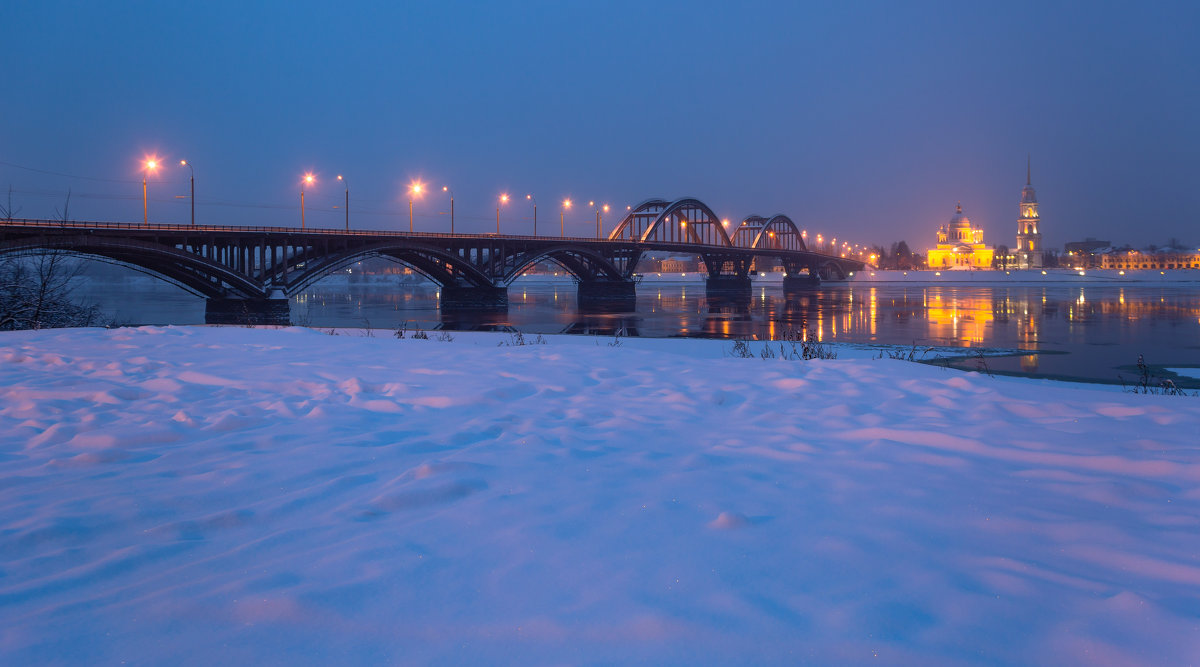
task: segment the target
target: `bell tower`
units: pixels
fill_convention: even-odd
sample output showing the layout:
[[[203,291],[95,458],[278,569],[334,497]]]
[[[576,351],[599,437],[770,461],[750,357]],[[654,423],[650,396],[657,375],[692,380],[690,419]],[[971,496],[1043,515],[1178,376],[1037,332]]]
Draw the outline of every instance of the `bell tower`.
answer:
[[[1043,262],[1042,235],[1040,231],[1040,217],[1038,211],[1038,204],[1035,191],[1031,184],[1031,161],[1027,156],[1027,182],[1022,191],[1021,201],[1019,207],[1020,216],[1017,221],[1018,225],[1016,239],[1016,263],[1019,268],[1042,268]]]

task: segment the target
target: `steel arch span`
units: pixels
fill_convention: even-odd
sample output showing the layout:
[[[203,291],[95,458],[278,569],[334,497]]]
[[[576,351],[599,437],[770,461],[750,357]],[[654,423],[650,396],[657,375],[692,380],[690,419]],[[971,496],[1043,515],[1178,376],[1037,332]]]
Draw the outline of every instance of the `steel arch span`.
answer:
[[[743,220],[731,237],[734,245],[754,249],[769,249],[795,251],[808,251],[802,233],[790,218],[782,214],[778,214],[769,218],[761,216],[750,216]]]
[[[659,214],[670,205],[668,201],[656,198],[652,198],[644,201],[631,209],[607,237],[611,241],[619,240],[638,241],[641,234]]]
[[[729,247],[733,245],[720,218],[705,204],[696,198],[683,198],[670,203],[656,199],[645,202],[628,214],[609,236],[610,240],[631,240],[643,243],[666,243]]]

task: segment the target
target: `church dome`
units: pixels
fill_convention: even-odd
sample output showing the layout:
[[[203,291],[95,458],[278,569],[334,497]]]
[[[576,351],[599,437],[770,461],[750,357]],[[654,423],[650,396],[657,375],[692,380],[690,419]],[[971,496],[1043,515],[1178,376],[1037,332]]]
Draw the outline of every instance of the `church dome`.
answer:
[[[963,212],[960,204],[956,206],[956,212],[950,220],[948,226],[950,230],[969,229],[972,227],[969,219]]]

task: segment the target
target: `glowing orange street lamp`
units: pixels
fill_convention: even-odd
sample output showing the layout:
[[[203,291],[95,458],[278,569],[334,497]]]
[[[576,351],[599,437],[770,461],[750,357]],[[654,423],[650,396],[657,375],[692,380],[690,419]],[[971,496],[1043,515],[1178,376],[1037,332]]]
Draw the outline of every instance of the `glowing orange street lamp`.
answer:
[[[562,209],[560,212],[560,237],[565,237],[565,210],[570,209],[572,205],[572,201],[568,198],[563,200]]]
[[[501,206],[509,201],[509,197],[506,193],[500,195],[498,201],[496,212],[496,234],[500,234],[500,212]]]
[[[536,198],[531,194],[527,194],[526,199],[532,202],[533,212],[533,236],[536,237],[537,235],[537,209]]]
[[[190,191],[191,213],[191,226],[195,226],[195,210],[194,187],[194,171],[191,164],[186,160],[180,160],[180,166],[188,166],[190,174]]]
[[[447,186],[443,186],[443,192],[449,193],[450,205],[450,233],[454,235],[455,217],[455,213],[454,192]]]
[[[148,208],[147,185],[147,176],[158,168],[158,161],[153,158],[145,160],[145,171],[143,179],[143,198],[144,220],[144,225],[148,226]]]
[[[423,191],[423,185],[419,182],[415,182],[410,185],[409,194],[409,203],[410,233],[414,232],[413,219],[413,202],[415,197],[420,197]]]
[[[302,229],[305,229],[306,225],[305,216],[305,187],[315,183],[315,176],[310,172],[305,174],[301,182],[300,198],[302,218]]]
[[[345,202],[344,206],[345,212],[345,230],[348,232],[350,228],[349,223],[349,196],[348,183],[344,177],[341,174],[337,175],[337,180],[343,182],[345,189]]]

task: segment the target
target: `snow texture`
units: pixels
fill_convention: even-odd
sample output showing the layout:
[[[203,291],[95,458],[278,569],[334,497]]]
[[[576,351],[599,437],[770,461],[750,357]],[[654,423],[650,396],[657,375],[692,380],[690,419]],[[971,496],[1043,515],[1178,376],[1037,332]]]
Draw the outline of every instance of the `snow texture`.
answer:
[[[455,334],[455,341],[331,336],[300,328],[150,328],[5,333],[0,340],[0,664],[666,663],[1188,663],[1200,656],[1200,399],[1126,394],[1110,388],[967,374],[887,359],[848,358],[806,362],[722,357],[728,342],[550,338],[546,345],[496,346],[509,336]]]

